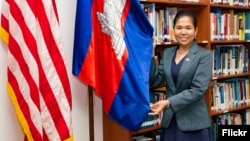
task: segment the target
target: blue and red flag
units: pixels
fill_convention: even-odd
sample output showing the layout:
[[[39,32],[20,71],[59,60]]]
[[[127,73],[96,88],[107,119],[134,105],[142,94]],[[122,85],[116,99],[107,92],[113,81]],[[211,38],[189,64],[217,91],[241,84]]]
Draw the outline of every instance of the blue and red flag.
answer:
[[[148,20],[138,0],[77,0],[77,6],[74,43],[73,66],[73,75],[77,76],[80,80],[93,87],[97,95],[102,98],[104,112],[111,118],[127,129],[134,131],[138,130],[145,119],[149,111],[149,72],[152,50],[153,41],[152,37],[153,33],[153,29]]]

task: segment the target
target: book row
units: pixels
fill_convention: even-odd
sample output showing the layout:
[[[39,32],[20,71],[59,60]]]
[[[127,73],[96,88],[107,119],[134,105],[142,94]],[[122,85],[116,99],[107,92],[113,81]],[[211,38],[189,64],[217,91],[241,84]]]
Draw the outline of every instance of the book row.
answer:
[[[210,23],[211,27],[210,30],[210,40],[250,40],[250,10],[245,10],[247,11],[228,9],[218,8],[212,7],[210,13]],[[154,29],[154,35],[159,43],[165,42],[164,43],[176,42],[173,31],[173,21],[176,14],[178,10],[178,7],[174,7],[164,6],[160,8],[156,7],[154,3],[144,3],[146,4],[141,4],[147,16],[149,21],[153,27]]]
[[[250,11],[240,11],[229,9],[215,8],[211,8],[210,17],[210,23],[211,27],[210,30],[211,40],[250,40]]]
[[[250,6],[250,1],[248,0],[210,0],[210,3],[213,4],[221,4],[233,6],[246,6],[244,7]]]
[[[155,132],[151,132],[135,136],[132,137],[132,141],[160,141],[160,138],[161,130],[156,130]]]
[[[141,129],[143,129],[149,128],[160,125],[162,117],[162,113],[158,114],[160,115],[152,115],[148,114],[148,115],[143,123],[142,122]],[[150,94],[150,103],[154,103],[160,100],[166,99],[166,94],[163,92],[155,92],[151,91]]]
[[[224,125],[229,125],[231,126],[238,125],[238,127],[241,127],[248,128],[250,124],[250,109],[246,109],[244,110],[230,113],[230,112],[219,115],[212,118],[212,123],[213,135],[214,141],[218,141],[219,139],[218,140],[219,134],[218,136],[219,130],[219,126]]]
[[[214,76],[221,75],[238,74],[241,73],[246,72],[248,71],[249,53],[248,54],[249,47],[244,45],[238,44],[236,45],[216,45],[212,51],[213,53],[213,61],[214,59],[213,68],[213,74]]]
[[[226,111],[230,109],[247,105],[250,105],[250,82],[249,84],[250,78],[229,78],[231,79],[219,80],[221,81],[213,80],[212,83],[212,87],[211,106],[211,111],[213,112],[222,111]]]

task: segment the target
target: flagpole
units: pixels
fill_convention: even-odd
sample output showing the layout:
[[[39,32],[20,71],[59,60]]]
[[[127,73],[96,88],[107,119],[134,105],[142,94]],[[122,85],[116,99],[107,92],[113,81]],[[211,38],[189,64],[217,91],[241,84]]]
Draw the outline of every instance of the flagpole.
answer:
[[[88,93],[89,109],[89,141],[94,141],[94,114],[93,110],[94,112],[93,105],[94,105],[93,102],[93,97],[94,99],[93,94],[93,89],[92,87],[88,85]]]

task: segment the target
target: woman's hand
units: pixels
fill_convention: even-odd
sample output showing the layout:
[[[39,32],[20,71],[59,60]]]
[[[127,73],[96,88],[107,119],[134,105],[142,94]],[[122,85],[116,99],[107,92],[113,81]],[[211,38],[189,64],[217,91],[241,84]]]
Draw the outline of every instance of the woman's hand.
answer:
[[[156,115],[163,111],[163,109],[164,109],[169,106],[169,100],[161,100],[153,104],[150,104],[150,108],[152,112],[151,111],[150,115]]]

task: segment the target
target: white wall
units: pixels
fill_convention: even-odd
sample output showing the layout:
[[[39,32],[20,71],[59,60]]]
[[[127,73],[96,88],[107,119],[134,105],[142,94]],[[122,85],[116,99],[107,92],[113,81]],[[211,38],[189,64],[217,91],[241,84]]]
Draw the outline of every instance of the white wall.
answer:
[[[66,63],[70,81],[72,91],[73,109],[73,132],[75,141],[89,141],[89,128],[88,101],[87,86],[79,81],[77,78],[72,75],[72,60],[73,48],[74,28],[76,5],[76,0],[56,0],[60,22],[62,34],[63,39],[66,52],[66,57],[67,61]],[[0,94],[0,140],[7,141],[23,141],[23,135],[15,114],[12,104],[6,92],[6,86],[7,76],[6,72],[7,66],[6,61],[7,49],[4,43],[0,41]],[[95,124],[94,128],[95,130],[95,141],[103,141],[102,124],[102,104],[101,100],[97,97],[95,97],[94,102],[94,116]],[[0,7],[2,7],[2,0],[0,3]]]

